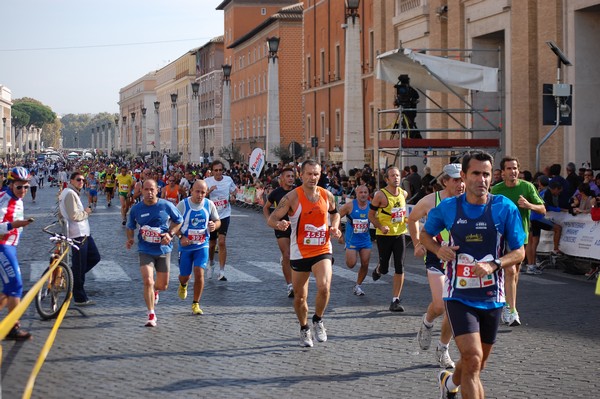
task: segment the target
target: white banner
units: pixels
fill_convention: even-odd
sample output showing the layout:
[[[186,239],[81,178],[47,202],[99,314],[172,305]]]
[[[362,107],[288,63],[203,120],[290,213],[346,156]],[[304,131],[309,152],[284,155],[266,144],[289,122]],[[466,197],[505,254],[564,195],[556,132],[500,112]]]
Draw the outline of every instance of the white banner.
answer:
[[[255,174],[256,177],[259,177],[262,169],[265,164],[265,160],[264,151],[260,148],[255,148],[252,153],[250,157],[249,164],[249,170],[251,174]]]
[[[562,226],[562,232],[559,245],[559,249],[564,253],[572,256],[600,260],[600,222],[596,222],[592,220],[590,214],[581,214],[573,216],[565,212],[547,212],[546,217]],[[545,253],[549,253],[553,248],[553,231],[542,231],[540,243],[536,252]]]

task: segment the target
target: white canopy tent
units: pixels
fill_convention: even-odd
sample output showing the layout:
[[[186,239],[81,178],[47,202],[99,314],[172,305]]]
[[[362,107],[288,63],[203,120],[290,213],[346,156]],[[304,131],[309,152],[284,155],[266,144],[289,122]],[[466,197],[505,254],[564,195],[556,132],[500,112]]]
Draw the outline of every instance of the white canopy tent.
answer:
[[[411,86],[424,90],[444,92],[454,92],[455,94],[466,95],[469,90],[474,90],[488,92],[496,92],[498,88],[498,69],[460,61],[420,53],[410,49],[396,49],[377,56],[376,77],[394,84],[398,82],[398,75],[403,74],[409,75]]]

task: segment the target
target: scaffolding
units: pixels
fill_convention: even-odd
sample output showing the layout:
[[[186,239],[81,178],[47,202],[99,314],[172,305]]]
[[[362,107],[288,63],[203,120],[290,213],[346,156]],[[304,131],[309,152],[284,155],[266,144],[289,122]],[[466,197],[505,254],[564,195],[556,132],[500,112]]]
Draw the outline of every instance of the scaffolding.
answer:
[[[392,82],[392,78],[400,74],[409,74],[411,81],[416,81],[412,86],[427,99],[432,108],[411,108],[399,106],[391,109],[378,110],[377,125],[377,133],[374,143],[374,162],[377,168],[394,165],[404,168],[404,159],[410,157],[422,158],[424,164],[433,157],[459,158],[465,153],[473,149],[483,149],[493,154],[501,150],[502,121],[503,117],[497,69],[430,55],[426,52],[449,52],[461,54],[460,58],[469,58],[473,51],[494,51],[498,53],[498,65],[500,65],[500,49],[425,49],[418,52],[406,49],[400,49],[378,56],[378,78]],[[445,114],[456,126],[449,128],[438,128],[434,127],[416,128],[410,126],[403,117],[408,112],[416,112],[427,119],[429,114]],[[446,92],[458,99],[464,108],[446,108],[426,93],[432,91]],[[474,106],[475,92],[484,91],[496,93],[496,106],[479,108]],[[393,61],[383,66],[383,60],[389,56],[396,57]],[[432,138],[428,133],[439,133],[446,138]],[[381,156],[385,157],[385,165],[380,162]],[[425,133],[427,137],[422,139],[420,133]],[[451,134],[461,138],[449,138]],[[446,78],[439,75],[446,73]],[[385,121],[394,120],[391,124]],[[392,156],[394,161],[388,162]],[[495,115],[492,119],[489,114]],[[480,82],[475,81],[480,78]]]

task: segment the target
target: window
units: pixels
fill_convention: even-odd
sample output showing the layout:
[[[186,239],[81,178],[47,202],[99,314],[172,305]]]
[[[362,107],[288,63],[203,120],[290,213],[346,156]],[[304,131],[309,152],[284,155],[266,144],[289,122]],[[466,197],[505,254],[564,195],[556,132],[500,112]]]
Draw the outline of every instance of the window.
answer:
[[[257,136],[256,127],[256,119],[257,118],[253,117],[252,124],[252,136],[255,137]]]
[[[341,75],[341,63],[340,65],[341,59],[341,54],[340,45],[336,43],[335,50],[335,63],[334,80],[339,80]]]
[[[325,119],[325,114],[323,111],[320,115],[320,127],[321,141],[324,142],[325,140],[325,132],[326,128]]]
[[[257,119],[257,136],[260,136],[262,132],[261,129],[261,119],[259,116]]]
[[[371,105],[370,108],[370,121],[369,125],[370,129],[369,133],[369,137],[372,138],[374,137],[375,127],[375,110],[373,105]]]
[[[310,142],[312,137],[313,137],[312,130],[311,117],[310,113],[308,116],[307,114],[307,118],[306,127],[307,125],[306,132],[307,136],[306,138],[306,142]]]
[[[373,70],[374,66],[375,52],[375,47],[374,32],[370,30],[369,35],[369,53],[368,66],[369,72]]]
[[[309,56],[307,56],[306,67],[307,74],[306,76],[307,88],[311,88],[312,87],[311,68],[311,57]]]
[[[266,137],[267,135],[267,123],[266,116],[264,116],[263,119],[263,136]]]
[[[246,137],[249,138],[250,136],[250,119],[251,118],[247,117],[246,124]]]
[[[266,8],[262,7],[264,8],[261,8],[261,15],[264,15],[262,16],[266,15],[267,11]]]
[[[323,50],[321,50],[320,55],[320,84],[322,85],[326,83],[325,72],[325,51]]]

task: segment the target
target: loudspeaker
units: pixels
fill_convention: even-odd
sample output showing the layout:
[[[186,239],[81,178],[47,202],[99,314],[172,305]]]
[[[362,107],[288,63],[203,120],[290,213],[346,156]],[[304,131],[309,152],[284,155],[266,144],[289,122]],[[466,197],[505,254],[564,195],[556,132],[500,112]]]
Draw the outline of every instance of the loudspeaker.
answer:
[[[590,153],[591,169],[595,170],[596,171],[600,170],[600,137],[592,137],[590,140]]]

